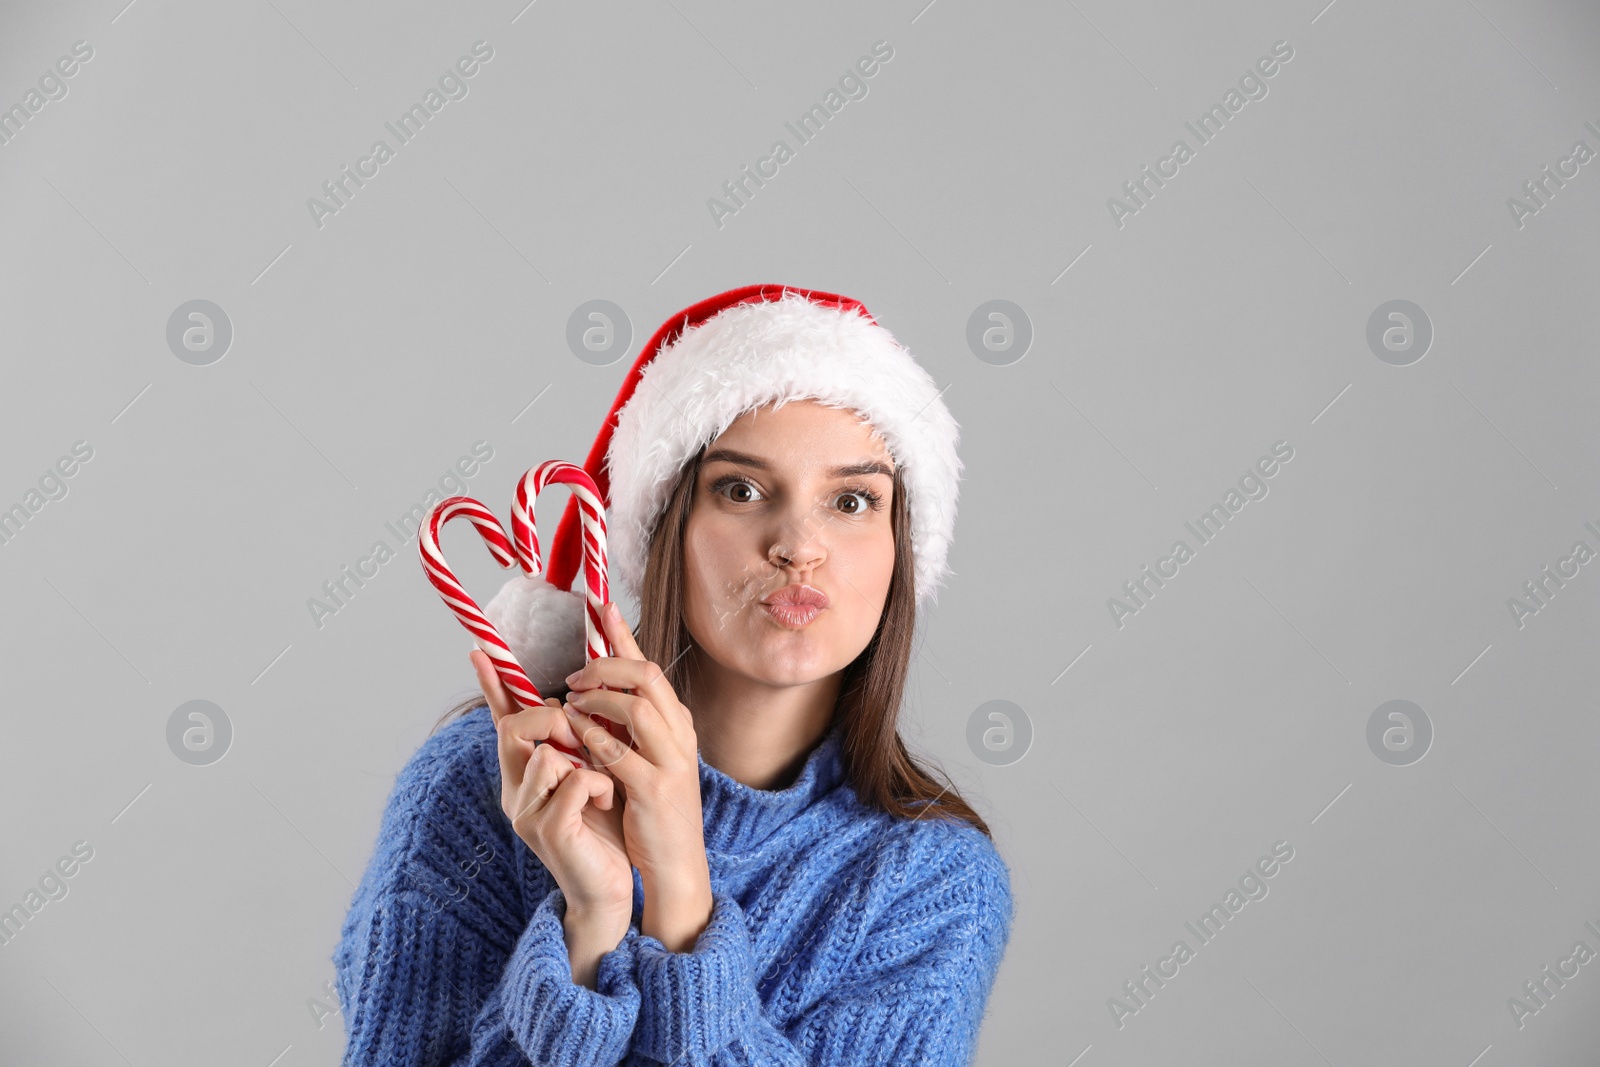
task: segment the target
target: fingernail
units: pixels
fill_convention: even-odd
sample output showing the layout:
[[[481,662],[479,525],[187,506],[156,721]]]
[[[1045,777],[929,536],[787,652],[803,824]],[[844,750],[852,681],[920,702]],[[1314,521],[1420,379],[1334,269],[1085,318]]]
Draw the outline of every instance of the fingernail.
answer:
[[[568,675],[565,680],[569,686],[575,683],[582,673],[582,668]]]
[[[620,620],[620,610],[614,602],[608,602],[606,611],[613,620]]]

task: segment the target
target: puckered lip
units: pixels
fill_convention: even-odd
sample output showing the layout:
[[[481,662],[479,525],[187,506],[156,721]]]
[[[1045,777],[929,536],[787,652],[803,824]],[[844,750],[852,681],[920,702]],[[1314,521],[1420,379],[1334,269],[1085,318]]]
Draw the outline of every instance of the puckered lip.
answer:
[[[761,603],[772,605],[813,606],[820,608],[827,608],[829,601],[825,593],[807,584],[797,583],[781,588],[762,599]]]

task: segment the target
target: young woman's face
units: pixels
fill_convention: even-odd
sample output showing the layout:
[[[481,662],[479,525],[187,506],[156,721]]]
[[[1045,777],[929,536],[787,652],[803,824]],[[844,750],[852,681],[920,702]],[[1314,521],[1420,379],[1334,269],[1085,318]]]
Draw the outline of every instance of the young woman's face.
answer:
[[[715,668],[777,687],[819,681],[847,667],[870,642],[883,612],[895,560],[891,517],[893,459],[857,413],[806,400],[746,412],[708,447],[694,492],[684,540],[686,626]],[[766,602],[794,593],[797,583],[827,598],[820,610],[768,606]]]

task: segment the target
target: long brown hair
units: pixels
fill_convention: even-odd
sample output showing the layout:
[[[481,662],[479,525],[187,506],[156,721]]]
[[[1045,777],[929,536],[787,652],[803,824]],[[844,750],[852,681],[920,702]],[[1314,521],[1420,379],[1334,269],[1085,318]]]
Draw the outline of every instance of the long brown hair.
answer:
[[[902,817],[917,818],[927,815],[963,820],[992,838],[988,825],[964,799],[947,777],[942,781],[908,751],[897,724],[909,668],[915,620],[914,551],[910,533],[909,502],[901,466],[895,466],[891,510],[895,560],[885,604],[876,632],[860,655],[845,668],[831,725],[842,723],[841,748],[847,779],[862,804]],[[686,465],[651,537],[635,636],[642,652],[653,663],[666,665],[663,673],[685,704],[693,708],[691,668],[695,644],[681,616],[684,593],[683,538],[705,450],[704,446]],[[435,728],[486,703],[481,693],[452,707],[441,717]]]

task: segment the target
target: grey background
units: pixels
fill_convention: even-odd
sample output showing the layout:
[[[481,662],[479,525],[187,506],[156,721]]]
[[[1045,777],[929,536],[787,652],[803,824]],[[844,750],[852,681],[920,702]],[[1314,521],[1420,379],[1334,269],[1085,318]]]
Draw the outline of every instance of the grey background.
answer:
[[[423,578],[413,540],[320,629],[306,602],[359,558],[480,438],[496,450],[468,490],[504,514],[521,473],[550,457],[581,461],[637,348],[669,313],[733,285],[776,281],[859,297],[947,389],[967,462],[950,585],[923,621],[903,731],[988,815],[1013,873],[1018,923],[984,1024],[981,1064],[1593,1064],[1600,1037],[1600,962],[1592,962],[1520,1030],[1506,1002],[1600,923],[1595,696],[1600,564],[1589,564],[1519,629],[1506,602],[1581,539],[1598,550],[1595,299],[1600,162],[1591,162],[1519,229],[1505,203],[1600,123],[1600,12],[1571,2],[1007,4],[457,3],[111,1],[8,4],[0,16],[0,104],[10,106],[78,39],[95,55],[0,153],[0,506],[11,508],[81,439],[95,454],[0,552],[6,743],[0,749],[0,906],[10,907],[80,839],[95,855],[0,953],[0,1057],[9,1063],[334,1065],[343,1025],[312,1010],[393,778],[447,704],[475,691],[464,633]],[[480,39],[495,58],[320,230],[305,204]],[[1277,841],[1296,850],[1269,887],[1119,1030],[1108,1005]],[[1121,629],[1106,606],[1280,439],[1294,460]],[[1120,230],[1106,204],[1281,39],[1295,57]],[[879,39],[895,57],[721,229],[705,202],[759,157]],[[1368,315],[1394,298],[1421,305],[1436,334],[1423,360],[1395,368],[1366,347]],[[224,308],[235,336],[220,362],[192,367],[166,347],[167,317],[195,298]],[[1393,767],[1367,748],[1367,718],[1393,698],[1423,707],[1435,734],[1422,761]],[[995,298],[1024,308],[1035,335],[1025,358],[997,367],[967,348],[968,317]],[[196,767],[168,750],[167,719],[191,699],[224,708],[234,735],[224,759]],[[634,344],[597,367],[566,348],[567,316],[597,298],[627,311]],[[969,716],[992,699],[1015,703],[1033,733],[1025,755],[996,767],[968,746]],[[460,523],[444,545],[481,604],[504,577]],[[564,497],[552,492],[539,511],[548,538]]]

